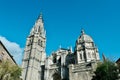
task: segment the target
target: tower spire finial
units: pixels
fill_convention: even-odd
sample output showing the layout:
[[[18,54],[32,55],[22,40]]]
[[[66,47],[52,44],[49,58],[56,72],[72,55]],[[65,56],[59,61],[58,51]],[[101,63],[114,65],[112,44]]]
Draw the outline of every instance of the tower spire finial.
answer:
[[[40,14],[38,18],[39,19],[43,19],[43,16],[41,11]]]
[[[44,20],[43,19],[43,15],[41,11],[38,17],[37,21],[39,21],[43,22]]]

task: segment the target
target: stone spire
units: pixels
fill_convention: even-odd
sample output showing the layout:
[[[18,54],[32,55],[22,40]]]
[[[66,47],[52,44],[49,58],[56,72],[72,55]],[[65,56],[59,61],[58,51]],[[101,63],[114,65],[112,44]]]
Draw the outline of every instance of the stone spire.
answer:
[[[38,21],[40,18],[43,22],[43,18],[42,11],[38,17]]]
[[[37,19],[30,33],[30,34],[27,39],[25,49],[23,60],[22,65],[23,70],[22,72],[22,76],[23,80],[43,80],[43,76],[41,79],[42,74],[44,74],[42,67],[45,63],[46,54],[45,50],[46,46],[46,31],[44,29],[44,25],[42,15],[41,13],[38,19]]]
[[[46,34],[46,30],[45,32],[44,27],[43,17],[42,12],[37,19],[30,33],[30,35],[38,34],[43,37],[45,38]]]

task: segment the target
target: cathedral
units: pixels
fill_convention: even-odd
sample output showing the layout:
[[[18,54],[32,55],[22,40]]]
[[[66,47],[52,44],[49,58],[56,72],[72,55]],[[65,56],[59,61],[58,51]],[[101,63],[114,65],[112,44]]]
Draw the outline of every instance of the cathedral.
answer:
[[[61,47],[50,55],[48,58],[46,55],[46,32],[44,28],[44,23],[43,19],[42,14],[41,14],[36,21],[28,37],[27,36],[26,44],[24,52],[24,54],[22,62],[22,70],[23,68],[22,75],[22,80],[92,80],[92,76],[94,75],[94,71],[96,70],[97,61],[98,63],[100,61],[98,49],[95,44],[93,40],[90,36],[86,34],[84,30],[81,30],[81,34],[75,43],[75,48],[73,52],[71,48],[61,48]]]

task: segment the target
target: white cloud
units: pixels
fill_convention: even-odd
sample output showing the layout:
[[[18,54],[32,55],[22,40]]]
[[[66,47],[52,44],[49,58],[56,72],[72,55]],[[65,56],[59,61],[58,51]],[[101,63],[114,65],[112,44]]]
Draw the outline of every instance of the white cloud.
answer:
[[[22,49],[20,46],[20,45],[14,42],[12,42],[6,39],[5,37],[1,36],[0,35],[0,39],[4,45],[13,57],[18,64],[21,64],[22,60],[23,47]]]

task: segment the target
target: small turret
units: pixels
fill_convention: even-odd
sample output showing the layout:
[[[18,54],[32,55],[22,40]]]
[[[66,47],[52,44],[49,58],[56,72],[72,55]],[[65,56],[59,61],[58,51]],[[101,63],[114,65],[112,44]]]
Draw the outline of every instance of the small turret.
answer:
[[[37,21],[42,21],[43,23],[43,18],[42,11],[38,17]]]

